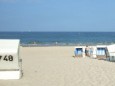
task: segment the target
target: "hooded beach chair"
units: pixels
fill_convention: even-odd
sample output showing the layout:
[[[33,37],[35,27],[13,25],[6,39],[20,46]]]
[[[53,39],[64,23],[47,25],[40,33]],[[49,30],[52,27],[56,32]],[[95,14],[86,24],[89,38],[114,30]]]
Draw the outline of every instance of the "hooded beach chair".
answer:
[[[0,39],[0,79],[20,79],[22,75],[22,70],[21,63],[22,65],[22,60],[19,55],[20,55],[19,50],[20,44],[20,40],[16,39]]]
[[[81,47],[76,47],[74,53],[75,53],[75,57],[83,57],[83,48]]]
[[[107,46],[108,52],[108,60],[113,61],[115,61],[115,44]]]
[[[96,55],[98,59],[106,59],[107,57],[107,47],[105,46],[97,46]]]

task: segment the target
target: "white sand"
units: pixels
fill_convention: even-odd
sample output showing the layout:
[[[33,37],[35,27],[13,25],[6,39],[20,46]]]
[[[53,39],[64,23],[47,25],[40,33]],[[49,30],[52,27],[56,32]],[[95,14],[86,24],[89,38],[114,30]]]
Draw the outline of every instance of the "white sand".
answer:
[[[24,74],[22,78],[19,80],[0,80],[0,86],[115,86],[115,63],[102,60],[93,59],[87,58],[75,58],[71,57],[74,55],[74,47],[70,46],[72,47],[65,46],[67,47],[21,47],[20,52],[21,50],[21,57],[23,60],[23,70]]]

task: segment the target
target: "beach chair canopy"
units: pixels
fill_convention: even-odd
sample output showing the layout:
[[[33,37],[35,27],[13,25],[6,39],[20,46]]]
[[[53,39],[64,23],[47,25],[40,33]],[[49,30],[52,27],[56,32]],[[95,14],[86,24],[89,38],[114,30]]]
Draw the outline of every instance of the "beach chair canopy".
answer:
[[[115,56],[115,44],[113,45],[111,45],[107,46],[108,52],[110,57],[113,56]]]
[[[108,52],[115,52],[115,44],[107,46]]]
[[[19,46],[20,44],[20,40],[16,39],[11,39],[13,40],[9,39],[0,39],[0,53],[17,53],[18,51]]]

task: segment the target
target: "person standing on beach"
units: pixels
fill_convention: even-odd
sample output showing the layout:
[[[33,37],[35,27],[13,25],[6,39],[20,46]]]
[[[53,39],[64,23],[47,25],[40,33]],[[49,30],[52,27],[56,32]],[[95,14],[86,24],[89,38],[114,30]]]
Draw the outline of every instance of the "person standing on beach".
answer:
[[[89,57],[89,48],[90,47],[86,46],[85,51],[85,55]]]

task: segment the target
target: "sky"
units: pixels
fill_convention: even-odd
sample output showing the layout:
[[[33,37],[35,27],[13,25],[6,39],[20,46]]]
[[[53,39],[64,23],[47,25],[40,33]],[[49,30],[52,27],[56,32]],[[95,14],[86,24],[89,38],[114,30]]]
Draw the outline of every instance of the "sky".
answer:
[[[115,0],[0,0],[0,31],[95,31],[104,31],[115,32]]]

